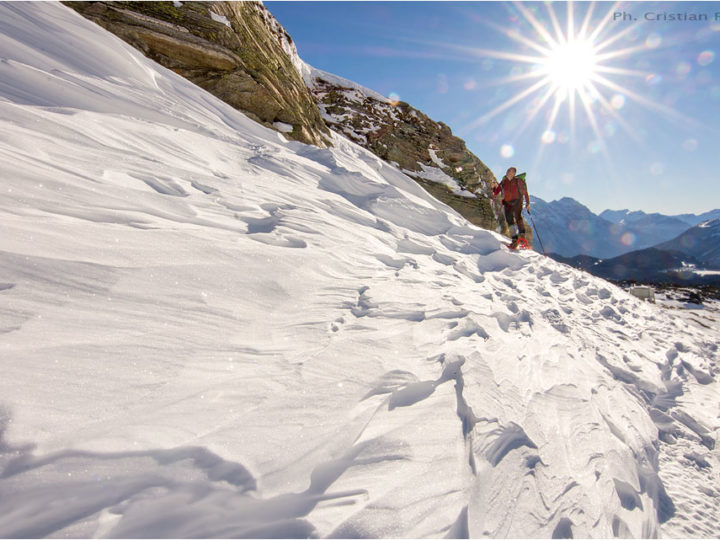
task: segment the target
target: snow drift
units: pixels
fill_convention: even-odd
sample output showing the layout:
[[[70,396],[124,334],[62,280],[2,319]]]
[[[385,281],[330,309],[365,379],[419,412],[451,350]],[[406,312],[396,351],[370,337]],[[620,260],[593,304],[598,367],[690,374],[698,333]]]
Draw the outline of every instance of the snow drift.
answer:
[[[5,3],[0,5],[0,210],[3,232],[0,236],[0,536],[151,537],[374,537],[499,537],[716,536],[719,532],[717,326],[696,324],[638,300],[603,281],[530,252],[508,253],[497,234],[473,227],[400,172],[338,135],[331,150],[306,146],[260,126],[59,4]]]

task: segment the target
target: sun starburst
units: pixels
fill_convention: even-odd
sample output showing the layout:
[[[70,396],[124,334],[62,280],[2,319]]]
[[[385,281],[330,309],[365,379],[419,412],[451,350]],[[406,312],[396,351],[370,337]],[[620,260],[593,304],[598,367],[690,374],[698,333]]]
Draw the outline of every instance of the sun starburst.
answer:
[[[599,126],[598,115],[610,117],[632,138],[637,140],[636,130],[629,126],[619,111],[627,102],[632,102],[661,113],[688,126],[697,126],[697,123],[663,104],[655,102],[632,90],[626,78],[646,79],[654,74],[642,70],[623,67],[623,61],[646,50],[645,44],[626,47],[617,46],[643,22],[641,20],[620,30],[608,26],[619,6],[619,1],[610,6],[605,14],[596,14],[596,2],[588,4],[581,21],[576,16],[574,4],[568,1],[564,24],[560,20],[552,2],[544,2],[547,23],[543,23],[536,4],[530,9],[521,3],[514,3],[520,24],[509,28],[488,20],[482,21],[520,45],[521,52],[480,48],[443,43],[433,43],[433,45],[452,49],[477,58],[498,60],[526,67],[520,70],[515,69],[510,76],[493,81],[487,84],[506,86],[527,83],[502,102],[474,119],[463,129],[469,131],[485,124],[491,119],[530,99],[533,103],[520,131],[539,117],[544,117],[548,123],[542,128],[543,142],[555,139],[545,135],[552,132],[563,111],[567,111],[571,142],[575,142],[576,126],[579,116],[583,115],[592,132],[598,150],[607,153],[604,142],[605,137]],[[547,114],[539,114],[544,107]]]
[[[541,67],[540,71],[548,76],[551,84],[560,92],[570,93],[580,90],[590,83],[596,74],[595,70],[597,62],[595,50],[590,40],[572,38],[566,42],[559,44],[548,52],[547,56],[539,62]]]

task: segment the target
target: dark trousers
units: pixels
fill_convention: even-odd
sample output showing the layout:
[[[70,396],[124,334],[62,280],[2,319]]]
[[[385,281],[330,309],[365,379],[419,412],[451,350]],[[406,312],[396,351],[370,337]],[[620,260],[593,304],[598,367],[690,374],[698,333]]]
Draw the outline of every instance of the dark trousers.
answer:
[[[522,198],[510,201],[503,201],[505,217],[513,239],[518,238],[518,233],[524,235],[526,231],[524,221],[522,217]]]

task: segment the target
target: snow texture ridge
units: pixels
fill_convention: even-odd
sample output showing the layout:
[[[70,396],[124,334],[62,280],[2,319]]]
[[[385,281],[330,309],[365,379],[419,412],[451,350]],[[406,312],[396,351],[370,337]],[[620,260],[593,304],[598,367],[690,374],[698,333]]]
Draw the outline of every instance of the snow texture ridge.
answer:
[[[531,252],[509,253],[500,235],[474,227],[395,168],[338,134],[328,150],[293,142],[251,120],[58,3],[4,3],[0,5],[0,201],[0,368],[0,537],[590,537],[719,536],[720,505],[718,320],[697,320],[642,302],[608,283]]]

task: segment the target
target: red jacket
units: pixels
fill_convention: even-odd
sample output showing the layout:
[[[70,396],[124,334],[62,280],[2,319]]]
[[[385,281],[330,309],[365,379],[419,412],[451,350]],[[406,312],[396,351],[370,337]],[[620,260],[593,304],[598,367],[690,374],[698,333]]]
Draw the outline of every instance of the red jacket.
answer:
[[[493,195],[496,196],[502,191],[504,195],[503,200],[504,203],[514,201],[523,198],[524,196],[526,204],[529,204],[529,195],[525,183],[519,178],[515,176],[512,180],[508,180],[507,177],[503,177],[501,183],[493,189]]]

